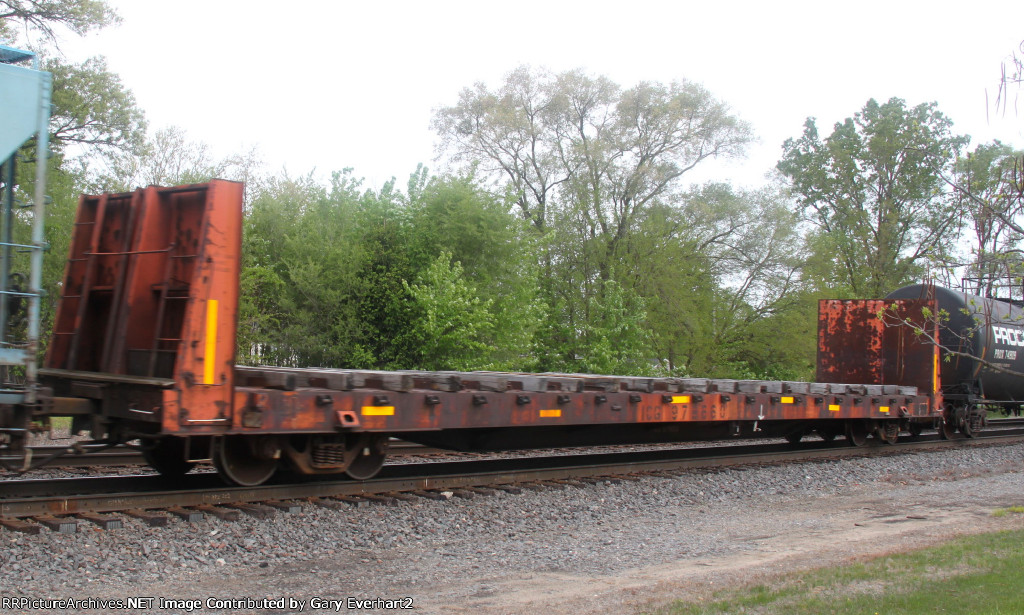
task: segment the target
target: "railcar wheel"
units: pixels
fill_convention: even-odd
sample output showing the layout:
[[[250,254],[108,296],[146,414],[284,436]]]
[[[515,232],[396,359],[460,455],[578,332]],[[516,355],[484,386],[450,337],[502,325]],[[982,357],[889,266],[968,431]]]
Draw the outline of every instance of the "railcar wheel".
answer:
[[[981,430],[984,424],[985,415],[985,411],[977,408],[969,408],[964,411],[964,415],[960,425],[960,429],[961,433],[968,438],[974,438]]]
[[[195,463],[187,461],[185,457],[185,439],[171,436],[166,436],[157,440],[150,446],[143,447],[141,452],[147,464],[163,476],[173,478],[183,476],[195,467]]]
[[[876,437],[884,443],[892,445],[897,443],[899,434],[899,424],[895,421],[886,421],[881,423],[876,427],[875,432]]]
[[[217,439],[213,445],[213,461],[219,475],[227,482],[241,486],[255,486],[263,483],[273,475],[277,468],[280,455],[280,447],[275,438],[263,436],[246,436],[230,435]]]
[[[845,430],[845,434],[848,441],[852,446],[859,447],[864,446],[867,442],[869,431],[868,427],[863,421],[857,420],[851,420],[846,422]]]
[[[785,438],[789,444],[793,445],[797,445],[801,440],[804,434],[802,430],[786,434]]]
[[[908,431],[912,439],[918,438],[921,434],[923,430],[921,423],[917,422],[910,422],[908,425]]]
[[[382,467],[386,458],[389,439],[388,436],[364,434],[357,438],[353,444],[358,449],[355,456],[346,468],[345,473],[354,480],[366,480],[376,475]]]
[[[945,440],[949,440],[953,438],[957,430],[958,416],[958,410],[951,404],[946,404],[942,415],[941,422],[937,427],[940,439]]]

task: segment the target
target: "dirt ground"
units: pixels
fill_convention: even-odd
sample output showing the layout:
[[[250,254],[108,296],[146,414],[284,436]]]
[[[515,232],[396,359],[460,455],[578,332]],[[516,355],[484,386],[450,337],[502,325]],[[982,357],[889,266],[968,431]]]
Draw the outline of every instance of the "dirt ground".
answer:
[[[854,486],[838,495],[742,502],[738,514],[736,503],[701,506],[701,518],[714,521],[697,525],[690,505],[678,519],[678,533],[662,530],[651,540],[680,541],[679,554],[672,558],[652,557],[649,564],[599,575],[574,574],[571,560],[559,571],[495,574],[444,561],[443,554],[400,552],[363,554],[362,558],[309,561],[272,571],[239,571],[230,578],[191,579],[187,585],[169,579],[167,586],[155,589],[164,595],[180,595],[183,591],[221,593],[227,588],[250,595],[345,596],[358,586],[360,595],[413,597],[413,611],[340,608],[340,612],[378,612],[455,613],[482,615],[530,613],[615,614],[644,612],[680,598],[701,599],[726,586],[768,581],[794,571],[849,562],[930,545],[959,535],[1024,527],[1024,515],[992,516],[994,509],[1024,504],[1024,474],[1012,467],[970,475],[919,477],[909,482],[889,481]],[[693,555],[685,550],[683,536],[692,531],[712,532],[728,546],[720,556]]]
[[[604,577],[550,576],[515,577],[496,583],[494,596],[468,597],[450,612],[484,614],[545,612],[580,615],[643,612],[679,599],[706,599],[715,591],[730,585],[769,582],[791,572],[839,564],[932,545],[960,535],[1024,527],[1024,515],[991,516],[994,509],[1024,504],[1024,478],[1018,473],[1009,473],[998,476],[963,478],[954,482],[961,489],[951,489],[949,484],[913,485],[879,495],[868,488],[839,497],[817,498],[777,505],[753,506],[749,512],[759,523],[749,523],[750,517],[736,518],[729,539],[745,545],[741,552],[729,556],[708,558],[682,558]],[[805,529],[824,516],[830,521],[828,529]]]

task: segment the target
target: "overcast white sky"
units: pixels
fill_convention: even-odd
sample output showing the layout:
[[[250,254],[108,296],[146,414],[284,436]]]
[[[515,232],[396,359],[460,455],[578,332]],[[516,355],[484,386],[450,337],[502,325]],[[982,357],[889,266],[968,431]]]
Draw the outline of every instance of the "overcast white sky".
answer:
[[[642,80],[667,82],[684,78],[701,83],[753,126],[760,140],[743,162],[718,165],[699,176],[755,186],[778,159],[784,139],[800,135],[805,117],[816,116],[821,133],[860,110],[869,98],[903,97],[910,105],[933,101],[974,144],[997,139],[1024,148],[1024,90],[1019,113],[1010,108],[1004,116],[992,111],[1002,61],[1018,48],[1024,36],[1024,1],[1008,1],[708,2],[631,0],[624,2],[543,0],[378,2],[229,0],[108,0],[121,14],[125,23],[82,40],[69,39],[61,46],[72,60],[102,54],[134,93],[154,128],[176,125],[223,156],[257,146],[272,173],[285,168],[293,175],[352,167],[374,188],[393,175],[403,182],[420,161],[435,170],[434,136],[429,126],[433,108],[454,103],[460,90],[478,80],[496,87],[504,74],[523,63],[560,71],[580,67],[628,87]]]

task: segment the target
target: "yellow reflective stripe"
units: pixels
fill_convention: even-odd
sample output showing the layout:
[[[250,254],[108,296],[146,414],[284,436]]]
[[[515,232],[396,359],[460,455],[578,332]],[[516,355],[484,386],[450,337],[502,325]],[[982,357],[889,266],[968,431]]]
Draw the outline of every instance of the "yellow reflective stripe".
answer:
[[[539,412],[539,416],[543,418],[560,418],[562,413],[561,409],[541,409]]]
[[[395,406],[363,406],[360,413],[364,416],[391,416],[395,414]]]
[[[793,404],[794,402],[794,397],[788,396],[786,397],[782,397],[781,399],[781,403],[786,404]]]
[[[671,403],[676,404],[686,404],[691,402],[691,396],[673,396],[671,399]]]
[[[890,407],[888,406],[880,406],[879,410],[883,413],[889,413],[890,409]]]
[[[203,384],[210,385],[214,384],[215,376],[216,360],[218,317],[218,300],[210,299],[207,302],[206,331]]]
[[[830,404],[829,407],[829,411],[832,412],[838,412],[841,410],[841,406],[836,404]]]

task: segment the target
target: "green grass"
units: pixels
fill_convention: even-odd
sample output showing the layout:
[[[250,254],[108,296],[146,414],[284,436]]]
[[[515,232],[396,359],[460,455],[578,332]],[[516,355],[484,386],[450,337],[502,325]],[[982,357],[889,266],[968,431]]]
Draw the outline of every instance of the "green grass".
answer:
[[[50,420],[52,428],[55,430],[64,430],[66,431],[70,429],[72,424],[72,417],[52,417]]]
[[[991,514],[995,517],[1002,517],[1008,514],[1013,513],[1015,514],[1024,513],[1024,506],[1010,506],[1012,507],[997,509]]]
[[[775,583],[719,592],[709,601],[701,603],[681,601],[655,612],[660,615],[765,614],[779,613],[816,615],[821,613],[844,614],[928,614],[945,613],[1024,614],[1024,531],[1015,530],[955,539],[943,545],[914,552],[883,557],[861,563],[791,575]],[[1024,512],[1024,507],[1012,507],[1011,512]]]

